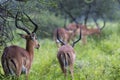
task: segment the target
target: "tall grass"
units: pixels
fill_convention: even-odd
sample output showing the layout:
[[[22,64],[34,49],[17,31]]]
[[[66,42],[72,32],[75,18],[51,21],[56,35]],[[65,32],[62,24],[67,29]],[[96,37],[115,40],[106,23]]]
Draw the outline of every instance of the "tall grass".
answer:
[[[77,44],[76,45],[74,49],[75,49],[76,53],[76,58],[74,66],[74,80],[120,80],[120,38],[119,33],[118,35],[120,29],[119,27],[120,25],[118,24],[108,23],[105,28],[104,28],[100,37],[90,37],[88,38],[88,42],[86,45],[82,45],[81,42],[81,41]],[[56,45],[53,40],[45,39],[39,41],[41,46],[39,50],[35,50],[35,53],[33,62],[32,67],[30,71],[29,78],[29,80],[66,80],[63,75],[59,65],[58,62],[56,55],[57,55],[57,49]],[[4,80],[12,80],[11,77],[3,77],[1,74],[1,79]],[[23,74],[20,78],[20,80],[25,80],[24,76]],[[15,41],[15,44],[20,45],[21,42],[19,42]],[[67,80],[70,80],[70,75],[68,72],[68,75]],[[2,68],[0,68],[1,72],[2,75],[3,73]],[[23,47],[24,45],[25,44],[21,45]],[[20,41],[24,42],[23,40]]]

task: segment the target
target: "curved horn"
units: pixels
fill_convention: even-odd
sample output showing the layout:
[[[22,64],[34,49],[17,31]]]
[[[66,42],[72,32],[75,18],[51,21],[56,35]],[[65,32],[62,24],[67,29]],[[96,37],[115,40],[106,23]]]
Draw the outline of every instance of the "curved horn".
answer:
[[[87,23],[89,16],[91,9],[91,8],[92,7],[90,3],[88,6],[88,9],[85,14],[84,24],[86,27]]]
[[[24,13],[29,20],[35,27],[33,31],[31,32],[33,33],[37,31],[38,27],[38,25],[32,21],[32,19],[25,13]]]
[[[72,19],[74,21],[77,23],[76,18],[74,18],[72,14],[67,10],[65,9],[61,1],[59,1],[60,9],[64,10],[65,13],[69,15]]]
[[[97,19],[93,18],[94,21],[97,27],[101,30],[105,27],[105,20],[102,14],[101,17],[103,20],[103,26],[100,28],[97,22]]]
[[[73,42],[72,47],[74,47],[76,43],[80,41],[81,37],[82,30],[81,29],[81,25],[80,28],[80,33],[79,38],[75,41]],[[77,25],[78,27],[78,24]]]
[[[100,29],[100,28],[97,22],[97,19],[92,16],[93,20],[95,23],[97,28]]]
[[[66,14],[65,16],[64,27],[65,28],[66,28],[67,18]]]
[[[30,32],[25,28],[18,26],[17,20],[19,19],[17,19],[18,15],[19,12],[18,11],[15,17],[15,26],[19,29],[20,29],[24,31],[28,34],[30,34]]]
[[[66,9],[65,8],[62,3],[63,2],[59,2],[60,7],[63,11],[64,10],[65,13],[68,14],[69,17],[77,24],[79,24],[76,19],[71,13],[71,12]],[[76,25],[77,28],[80,28],[78,27],[80,26]]]
[[[59,36],[58,29],[57,30],[57,40],[59,40],[59,42],[63,45],[65,45],[65,43],[61,40]]]
[[[106,23],[104,18],[102,14],[101,17],[103,20],[103,26],[99,29],[101,30],[105,27],[105,23]]]

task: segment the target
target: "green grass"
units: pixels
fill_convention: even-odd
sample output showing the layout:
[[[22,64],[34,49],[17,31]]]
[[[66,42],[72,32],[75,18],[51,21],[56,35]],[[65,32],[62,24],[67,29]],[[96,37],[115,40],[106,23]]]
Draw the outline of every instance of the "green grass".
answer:
[[[74,47],[76,54],[76,58],[74,66],[74,80],[120,80],[120,37],[118,29],[120,31],[119,24],[114,24],[108,23],[106,27],[104,29],[100,37],[90,37],[89,36],[87,45],[83,45],[82,46],[81,41]],[[57,48],[53,40],[45,39],[39,41],[41,46],[39,50],[35,50],[35,54],[32,66],[30,72],[29,76],[29,80],[65,80],[61,70],[56,56],[57,54]],[[12,80],[10,76],[6,78],[1,75],[0,79],[1,78],[3,80]],[[24,75],[20,77],[20,80],[24,80]],[[70,80],[70,75],[68,72],[68,75],[67,80]],[[15,42],[15,44],[20,45],[21,42]],[[1,72],[2,75],[3,73],[2,68],[0,68]],[[23,43],[22,47],[26,46]],[[23,42],[24,42],[24,40],[20,40]]]

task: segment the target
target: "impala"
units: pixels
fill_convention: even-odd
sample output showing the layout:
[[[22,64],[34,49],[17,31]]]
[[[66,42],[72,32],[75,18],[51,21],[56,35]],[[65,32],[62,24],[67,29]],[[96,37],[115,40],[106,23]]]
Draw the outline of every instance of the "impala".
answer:
[[[100,35],[101,31],[105,27],[105,22],[104,22],[103,27],[100,28],[98,25],[96,26],[96,28],[89,28],[86,26],[81,24],[78,24],[77,25],[75,23],[72,23],[68,25],[67,28],[68,30],[71,30],[74,31],[73,35],[75,36],[79,34],[80,31],[80,27],[82,32],[81,32],[82,33],[82,42],[83,42],[83,44],[86,44],[87,43],[87,39],[86,38],[87,36],[89,36],[89,35],[94,35],[94,34]],[[97,23],[96,24],[97,24]]]
[[[72,46],[67,43],[64,42],[59,36],[58,29],[57,31],[57,38],[60,43],[61,43],[61,47],[59,49],[57,54],[57,58],[61,67],[62,73],[63,71],[65,78],[67,75],[67,68],[69,65],[70,68],[70,72],[73,80],[74,79],[73,72],[73,68],[75,67],[73,67],[75,59],[75,55],[76,57],[75,53],[74,48],[73,48],[76,43],[81,39],[81,32],[80,30],[80,35],[78,39],[79,40],[74,41],[72,45]]]
[[[59,40],[57,38],[57,31],[58,31],[59,36],[64,42],[69,43],[72,37],[73,35],[74,37],[73,32],[74,31],[67,30],[64,28],[59,28],[55,29],[55,30],[53,34],[53,38],[55,41],[57,45],[57,47],[60,47],[59,42]]]
[[[4,75],[15,75],[19,77],[21,75],[19,74],[25,73],[26,75],[26,80],[28,79],[28,75],[31,67],[34,55],[34,48],[37,48],[37,50],[40,46],[37,40],[37,38],[35,34],[35,33],[37,30],[38,26],[32,21],[28,15],[24,13],[29,20],[35,27],[33,31],[31,32],[27,29],[19,26],[18,23],[18,13],[20,12],[17,12],[15,19],[15,26],[19,29],[24,31],[28,34],[20,34],[20,36],[26,40],[26,49],[20,47],[15,45],[10,45],[12,46],[5,47],[1,58],[1,61],[4,73],[6,74]]]

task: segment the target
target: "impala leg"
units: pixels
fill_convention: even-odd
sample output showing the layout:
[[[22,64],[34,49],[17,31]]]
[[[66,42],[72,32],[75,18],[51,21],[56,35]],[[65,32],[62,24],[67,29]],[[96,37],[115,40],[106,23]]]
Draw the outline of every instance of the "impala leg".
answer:
[[[16,72],[16,76],[17,80],[19,80],[19,79],[21,72],[22,71],[18,70]]]
[[[67,70],[66,69],[60,61],[60,65],[62,72],[63,72],[65,77],[67,76]]]
[[[26,80],[29,80],[29,76],[28,78],[30,67],[26,70]]]
[[[82,36],[82,41],[84,45],[87,43],[87,40],[85,35]]]
[[[27,73],[25,79],[28,80],[28,75]]]
[[[17,77],[19,77],[21,73],[22,70],[21,67],[17,67],[16,72]]]
[[[61,66],[61,69],[64,74],[65,77],[68,75],[66,74],[67,72],[66,68],[63,66]]]
[[[56,42],[57,48],[59,49],[61,45],[60,44],[59,42]]]
[[[74,72],[73,68],[73,64],[71,64],[70,67],[70,71],[72,79],[73,80],[74,80],[73,70]]]
[[[67,71],[65,67],[62,67],[62,71],[63,71],[65,78],[67,75]]]
[[[97,33],[97,37],[100,38],[101,34],[100,32],[98,35]]]

